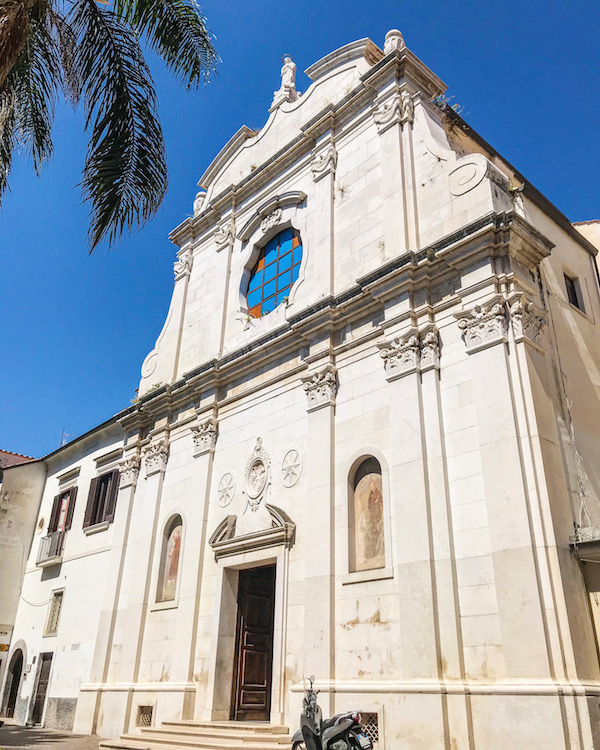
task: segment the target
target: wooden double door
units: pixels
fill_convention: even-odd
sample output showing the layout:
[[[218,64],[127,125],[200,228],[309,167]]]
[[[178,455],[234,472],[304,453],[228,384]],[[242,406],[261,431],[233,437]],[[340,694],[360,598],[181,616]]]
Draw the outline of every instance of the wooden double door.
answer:
[[[241,721],[268,721],[270,717],[273,650],[275,588],[275,565],[239,571],[236,644],[234,663],[234,673],[231,712],[231,719]]]

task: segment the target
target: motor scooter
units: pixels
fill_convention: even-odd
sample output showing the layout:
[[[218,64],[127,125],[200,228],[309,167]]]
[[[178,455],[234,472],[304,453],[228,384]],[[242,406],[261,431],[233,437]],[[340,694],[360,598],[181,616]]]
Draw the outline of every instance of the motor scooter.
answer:
[[[303,711],[300,717],[300,728],[292,738],[292,750],[372,750],[373,746],[370,739],[362,727],[360,714],[353,712],[336,715],[323,721],[321,709],[318,704],[317,697],[319,691],[315,691],[313,687],[315,677],[311,675],[303,701]]]

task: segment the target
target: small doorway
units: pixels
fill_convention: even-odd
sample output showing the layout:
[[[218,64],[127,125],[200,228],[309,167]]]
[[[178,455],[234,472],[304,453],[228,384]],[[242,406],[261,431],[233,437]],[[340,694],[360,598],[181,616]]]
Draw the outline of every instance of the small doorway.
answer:
[[[39,658],[37,684],[36,688],[31,720],[35,724],[41,724],[47,691],[53,654],[50,652],[46,653],[40,653]]]
[[[6,686],[6,691],[5,695],[7,695],[6,703],[5,716],[12,719],[14,716],[17,698],[23,670],[23,652],[19,648],[14,654],[9,665]]]
[[[239,571],[237,610],[237,624],[233,688],[230,719],[240,721],[270,721],[273,650],[275,588],[275,565]]]

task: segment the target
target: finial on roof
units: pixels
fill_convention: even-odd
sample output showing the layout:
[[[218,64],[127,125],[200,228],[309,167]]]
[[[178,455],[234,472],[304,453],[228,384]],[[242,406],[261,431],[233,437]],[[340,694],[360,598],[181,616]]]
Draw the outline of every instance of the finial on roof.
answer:
[[[271,107],[272,110],[278,107],[284,102],[292,102],[297,100],[300,95],[295,86],[296,65],[288,54],[283,56],[283,65],[281,69],[281,85],[280,89],[274,92],[274,98]]]
[[[193,213],[194,217],[198,215],[202,210],[203,204],[206,197],[206,191],[202,187],[196,195],[193,205]]]
[[[392,52],[392,51],[401,50],[405,47],[405,43],[402,35],[400,31],[396,29],[391,29],[393,30],[388,31],[385,37],[384,50],[384,54],[386,55]]]

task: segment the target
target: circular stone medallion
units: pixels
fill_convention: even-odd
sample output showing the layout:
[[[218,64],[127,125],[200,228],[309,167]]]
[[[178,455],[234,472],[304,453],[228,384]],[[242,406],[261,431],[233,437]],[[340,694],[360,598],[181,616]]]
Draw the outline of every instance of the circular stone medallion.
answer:
[[[233,498],[235,490],[235,481],[232,473],[228,472],[223,475],[218,486],[218,503],[220,507],[227,507],[231,502]]]
[[[257,498],[261,493],[265,486],[267,478],[267,470],[264,462],[262,458],[256,458],[251,463],[247,473],[247,493],[250,498]]]
[[[282,464],[282,480],[285,487],[291,487],[297,483],[300,477],[302,470],[302,460],[299,451],[295,449],[291,449],[285,454]]]

